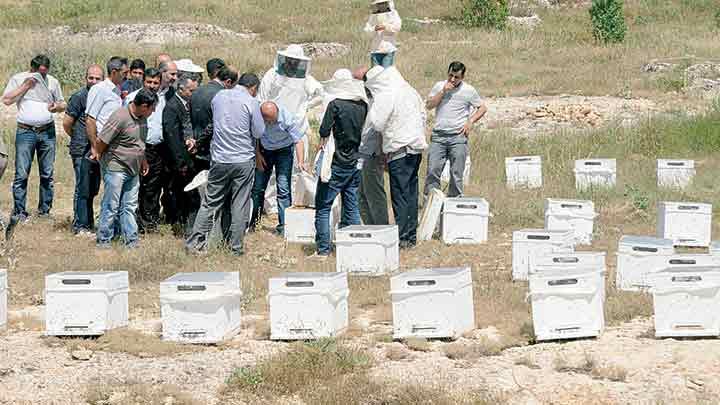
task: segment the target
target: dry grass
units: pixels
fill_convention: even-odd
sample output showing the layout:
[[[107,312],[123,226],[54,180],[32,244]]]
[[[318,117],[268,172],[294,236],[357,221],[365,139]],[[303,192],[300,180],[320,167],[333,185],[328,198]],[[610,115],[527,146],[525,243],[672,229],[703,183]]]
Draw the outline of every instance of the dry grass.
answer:
[[[601,364],[592,356],[587,351],[581,361],[577,364],[571,362],[565,357],[561,355],[554,360],[553,365],[555,371],[565,373],[586,374],[595,379],[602,380],[606,380],[614,382],[625,382],[627,378],[628,373],[626,369],[620,365],[608,364]]]
[[[198,348],[190,345],[181,345],[176,343],[163,341],[156,337],[128,329],[114,329],[96,339],[86,338],[71,338],[49,337],[44,340],[46,345],[50,347],[64,346],[70,351],[85,349],[93,351],[100,351],[112,353],[122,353],[131,355],[142,358],[149,358],[173,356],[180,354],[193,352],[198,350]]]
[[[200,402],[196,401],[188,394],[181,391],[179,387],[165,384],[155,385],[131,382],[121,383],[96,382],[86,387],[83,399],[91,405],[104,405],[108,404],[121,405],[163,405],[167,404],[180,405],[200,405]]]
[[[532,354],[528,354],[523,356],[516,359],[515,359],[514,363],[515,365],[524,366],[531,369],[538,369],[542,368],[537,364],[537,362],[535,358]]]
[[[451,343],[443,347],[443,351],[446,356],[447,357],[453,360],[474,360],[482,357],[499,355],[504,350],[510,346],[501,340],[492,339],[485,337],[481,337],[481,338],[470,343],[460,342]]]
[[[37,318],[29,314],[23,314],[19,316],[10,316],[8,320],[7,327],[8,330],[26,331],[43,331],[45,327],[43,320]]]
[[[393,361],[399,361],[407,359],[412,357],[412,354],[408,350],[401,346],[393,344],[386,346],[385,351],[385,356],[388,360]]]
[[[432,351],[432,347],[430,343],[427,339],[421,338],[409,338],[404,340],[404,343],[407,348],[412,351],[423,352],[428,352]]]

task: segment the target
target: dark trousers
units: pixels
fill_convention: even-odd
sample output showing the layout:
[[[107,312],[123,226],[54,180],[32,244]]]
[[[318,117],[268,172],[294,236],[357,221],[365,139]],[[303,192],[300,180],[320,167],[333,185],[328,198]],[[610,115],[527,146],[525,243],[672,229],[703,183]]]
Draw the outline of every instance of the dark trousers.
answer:
[[[422,154],[409,154],[404,157],[392,161],[388,163],[390,183],[391,199],[394,213],[395,221],[399,228],[399,237],[401,244],[407,247],[415,244],[418,224],[418,172],[422,158]]]
[[[157,145],[146,145],[145,157],[149,165],[149,171],[146,176],[141,177],[139,206],[140,216],[140,228],[144,231],[154,231],[160,223],[160,206],[161,202],[165,218],[167,223],[174,223],[177,214],[173,196],[170,186],[171,175],[169,172],[165,157],[166,155],[165,145],[161,143]]]
[[[321,255],[329,255],[331,250],[331,235],[332,231],[330,218],[332,214],[332,206],[338,194],[342,197],[342,213],[339,228],[360,224],[360,212],[358,204],[358,191],[361,180],[360,170],[354,167],[344,167],[333,165],[331,177],[328,183],[318,181],[315,199],[315,207],[316,211],[315,220],[317,253]]]
[[[229,198],[231,202],[231,207],[230,246],[234,254],[239,255],[244,254],[243,245],[244,237],[247,227],[250,210],[250,197],[254,182],[255,160],[247,162],[232,164],[212,162],[208,175],[207,194],[197,214],[191,235],[186,242],[186,249],[196,251],[206,251],[209,246],[209,238],[217,213]]]
[[[72,157],[75,175],[74,210],[74,216],[72,226],[75,233],[85,230],[92,231],[94,227],[94,198],[98,195],[101,179],[100,167],[99,163],[88,159],[84,156]]]
[[[293,145],[276,150],[261,150],[266,164],[265,170],[261,170],[257,169],[255,173],[255,182],[252,193],[253,207],[253,212],[251,222],[251,227],[255,228],[261,219],[264,205],[265,192],[273,171],[275,169],[277,189],[278,225],[276,229],[281,235],[284,231],[284,210],[292,205],[292,192],[291,188],[294,153],[294,147]]]
[[[176,173],[171,180],[171,191],[175,201],[176,214],[174,224],[180,226],[178,230],[182,235],[183,238],[187,238],[190,234],[195,217],[201,205],[201,199],[197,190],[191,190],[189,193],[184,191],[185,186],[190,183],[197,173],[193,171],[184,174]]]
[[[43,131],[38,132],[29,129],[17,128],[15,142],[15,176],[12,187],[14,204],[13,215],[18,216],[29,216],[26,208],[27,186],[33,160],[37,154],[40,180],[39,191],[38,215],[48,215],[52,207],[54,191],[54,182],[53,177],[56,146],[56,137],[54,125]]]

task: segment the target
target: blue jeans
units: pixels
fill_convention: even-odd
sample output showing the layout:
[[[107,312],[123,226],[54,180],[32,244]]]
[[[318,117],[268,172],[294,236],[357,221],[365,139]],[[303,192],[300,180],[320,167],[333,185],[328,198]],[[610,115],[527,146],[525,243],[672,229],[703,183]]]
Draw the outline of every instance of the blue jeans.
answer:
[[[17,127],[15,143],[15,176],[12,187],[14,203],[13,216],[27,216],[26,203],[28,179],[35,153],[37,155],[40,180],[39,192],[38,215],[48,215],[52,207],[53,197],[53,176],[56,146],[56,139],[54,124],[46,130],[41,132]]]
[[[329,220],[334,200],[340,193],[342,201],[342,213],[339,227],[341,228],[352,225],[357,225],[361,223],[358,196],[358,192],[361,181],[361,171],[355,167],[347,168],[333,165],[329,183],[318,182],[315,200],[315,206],[316,210],[315,219],[317,254],[322,255],[329,255],[331,250],[330,241],[331,230]]]
[[[263,150],[262,152],[266,165],[265,170],[255,170],[255,176],[254,185],[252,193],[253,207],[253,212],[251,220],[251,228],[255,228],[261,219],[265,192],[274,168],[276,174],[278,217],[279,223],[276,229],[278,233],[283,233],[285,221],[284,214],[284,210],[292,205],[292,197],[291,184],[294,154],[294,147],[293,145],[276,150]]]
[[[94,198],[98,193],[101,179],[100,174],[100,168],[97,162],[91,161],[82,156],[78,157],[72,157],[74,171],[75,173],[75,186],[73,203],[74,211],[74,217],[72,227],[75,233],[85,230],[92,231],[94,227],[94,210],[93,206]]]
[[[138,206],[139,176],[130,174],[123,171],[112,171],[103,169],[104,191],[101,204],[101,210],[97,235],[97,246],[102,247],[109,247],[114,235],[116,221],[119,217],[120,228],[125,244],[130,247],[135,247],[138,242],[138,227],[136,219],[136,214]]]

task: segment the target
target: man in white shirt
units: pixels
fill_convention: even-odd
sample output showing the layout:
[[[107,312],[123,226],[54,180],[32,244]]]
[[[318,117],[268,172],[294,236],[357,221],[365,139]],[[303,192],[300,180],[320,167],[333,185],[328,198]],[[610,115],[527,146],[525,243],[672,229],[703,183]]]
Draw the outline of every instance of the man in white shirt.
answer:
[[[3,93],[2,100],[5,105],[16,104],[18,109],[15,151],[15,177],[12,185],[14,205],[12,215],[21,221],[28,220],[29,214],[26,209],[27,183],[34,155],[37,152],[40,181],[40,191],[38,207],[38,216],[47,218],[52,207],[54,186],[53,177],[56,146],[55,124],[53,114],[64,111],[65,103],[58,80],[48,74],[50,67],[50,59],[44,55],[38,55],[31,60],[29,71],[13,75]]]
[[[457,197],[463,195],[463,177],[468,151],[468,141],[474,124],[486,114],[487,110],[482,99],[474,87],[463,81],[466,70],[465,64],[458,62],[451,62],[448,71],[448,79],[436,83],[430,92],[426,105],[428,109],[436,108],[435,123],[432,134],[428,155],[427,175],[424,191],[425,197],[432,190],[440,187],[440,179],[445,163],[449,160],[450,170],[450,177],[448,197]]]

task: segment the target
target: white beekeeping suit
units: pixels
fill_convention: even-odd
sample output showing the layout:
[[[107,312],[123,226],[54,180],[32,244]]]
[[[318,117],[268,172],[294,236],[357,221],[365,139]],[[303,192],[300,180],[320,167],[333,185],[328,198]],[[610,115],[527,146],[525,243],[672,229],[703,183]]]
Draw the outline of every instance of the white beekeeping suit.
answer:
[[[402,29],[402,21],[398,13],[392,0],[373,0],[371,4],[371,13],[365,26],[364,31],[372,35],[373,39],[371,47],[371,50],[376,50],[382,41],[387,41],[396,46],[396,34]]]
[[[387,41],[381,41],[377,48],[370,53],[371,67],[380,66],[387,68],[395,65],[397,49],[393,44]]]
[[[278,51],[273,68],[265,73],[261,81],[258,91],[258,98],[260,102],[273,101],[295,115],[301,124],[301,131],[305,133],[303,139],[305,154],[304,158],[306,162],[309,151],[309,142],[307,136],[309,125],[307,114],[308,110],[322,102],[323,88],[321,84],[310,75],[311,59],[305,55],[301,45],[291,44],[284,50]],[[265,206],[265,213],[276,213],[276,191],[275,174],[270,179],[266,193]],[[293,188],[296,182],[296,176],[293,176]]]
[[[395,67],[385,68],[377,66],[368,71],[366,86],[372,94],[373,101],[368,113],[365,131],[363,135],[364,142],[362,154],[371,155],[375,144],[370,139],[373,132],[382,134],[382,150],[384,154],[397,152],[404,148],[421,151],[427,148],[425,136],[426,113],[424,101],[418,92],[407,83],[400,73]]]

